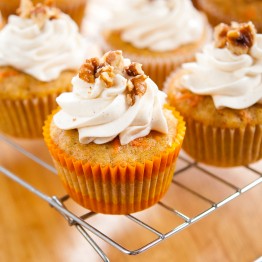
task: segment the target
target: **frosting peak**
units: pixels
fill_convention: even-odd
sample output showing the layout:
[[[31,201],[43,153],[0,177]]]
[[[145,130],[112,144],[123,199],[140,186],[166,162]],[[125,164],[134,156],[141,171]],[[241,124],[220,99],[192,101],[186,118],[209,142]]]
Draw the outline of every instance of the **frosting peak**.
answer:
[[[136,138],[146,136],[152,129],[163,133],[167,133],[167,123],[163,113],[162,109],[166,96],[163,92],[159,91],[155,83],[149,78],[145,76],[140,64],[132,63],[127,59],[123,59],[121,51],[110,51],[103,56],[102,59],[94,58],[88,59],[84,65],[80,68],[79,74],[72,79],[73,88],[73,92],[63,93],[57,98],[57,102],[62,109],[54,117],[54,123],[60,128],[65,130],[72,129],[78,129],[80,142],[86,144],[92,142],[99,144],[109,142],[119,135],[121,145],[127,144]]]
[[[241,37],[240,35],[241,45],[237,40],[234,44],[226,42],[221,46],[217,47],[217,42],[205,46],[202,53],[198,53],[196,56],[196,62],[183,64],[183,68],[190,72],[182,78],[182,83],[184,87],[194,93],[202,95],[211,95],[213,99],[216,108],[221,108],[226,107],[236,109],[242,109],[247,108],[257,103],[262,103],[262,34],[250,35],[254,33],[254,32],[252,23],[240,25],[241,28],[248,28],[251,30],[247,33],[247,37]],[[231,47],[227,48],[229,44]]]

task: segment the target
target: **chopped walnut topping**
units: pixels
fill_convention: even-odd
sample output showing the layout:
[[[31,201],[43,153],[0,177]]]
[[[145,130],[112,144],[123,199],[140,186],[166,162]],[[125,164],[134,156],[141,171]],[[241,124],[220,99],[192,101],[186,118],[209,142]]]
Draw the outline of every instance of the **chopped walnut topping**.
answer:
[[[80,67],[79,72],[79,78],[89,83],[94,83],[95,81],[96,62],[98,60],[94,59],[87,59],[85,63]]]
[[[238,24],[240,23],[232,23],[231,26],[225,25],[226,24],[221,24],[216,27],[214,31],[215,45],[216,47],[221,48],[227,47],[231,52],[237,55],[245,54],[249,52],[254,43],[256,35],[256,30],[254,26],[251,22],[247,22],[249,23]]]
[[[122,72],[124,67],[124,60],[122,55],[122,51],[118,50],[116,51],[110,51],[104,54],[103,58],[102,59],[104,62],[114,67],[115,72]]]
[[[107,88],[108,88],[112,87],[114,83],[114,79],[115,75],[114,72],[114,68],[112,66],[108,65],[105,66],[101,68],[97,71],[96,76],[100,77],[100,78],[105,84]]]
[[[46,20],[50,20],[59,18],[60,10],[59,9],[52,7],[51,6],[52,1],[48,0],[46,0],[44,4],[38,3],[34,6],[31,0],[21,0],[20,6],[17,11],[20,17],[25,18],[30,18],[37,24],[40,29],[44,26]]]
[[[130,76],[132,76],[143,75],[144,73],[144,71],[142,69],[142,64],[138,63],[132,62],[129,66],[125,68],[126,73]]]
[[[134,86],[134,90],[136,95],[141,96],[146,93],[147,85],[145,81],[148,77],[145,75],[139,75],[131,79],[131,83],[132,82]]]
[[[256,34],[256,30],[253,24],[250,22],[251,23],[241,24],[238,28],[230,30],[227,35],[228,41],[228,49],[237,55],[244,54],[248,53],[250,49],[253,45],[255,40]]]
[[[81,67],[78,74],[81,79],[91,84],[95,83],[95,79],[98,78],[103,82],[106,88],[111,88],[115,84],[114,80],[117,73],[127,78],[126,91],[126,100],[128,105],[132,106],[135,102],[136,96],[141,96],[145,94],[147,87],[145,80],[149,77],[144,74],[144,72],[142,69],[142,65],[138,63],[131,63],[128,67],[124,67],[124,59],[121,51],[110,51],[103,56],[101,60],[95,58],[87,59],[85,63]]]
[[[223,23],[222,23],[215,27],[214,31],[215,47],[220,48],[224,48],[226,46],[227,40],[227,34],[230,28],[231,27]]]
[[[145,75],[138,75],[128,81],[127,86],[127,102],[131,107],[135,102],[135,96],[137,95],[141,97],[143,95],[144,95],[147,89],[147,84],[145,81],[148,77]]]

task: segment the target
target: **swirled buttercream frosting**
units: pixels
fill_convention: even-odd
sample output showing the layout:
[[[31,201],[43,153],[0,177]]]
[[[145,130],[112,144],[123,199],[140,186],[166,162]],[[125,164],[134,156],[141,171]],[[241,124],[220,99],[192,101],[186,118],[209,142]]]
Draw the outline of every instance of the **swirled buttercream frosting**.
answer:
[[[128,59],[124,59],[121,51],[110,51],[104,55],[101,59],[95,58],[88,59],[81,67],[78,74],[72,79],[73,91],[61,94],[56,100],[61,109],[58,113],[54,115],[54,122],[57,127],[64,130],[77,129],[79,134],[79,139],[80,143],[87,144],[91,142],[98,144],[102,144],[110,141],[119,136],[120,144],[124,145],[137,138],[147,136],[152,129],[166,134],[168,131],[167,123],[163,113],[163,107],[166,97],[165,93],[159,90],[155,83],[148,77],[144,73],[140,64],[132,62]]]
[[[236,109],[242,109],[247,108],[257,103],[262,103],[262,34],[255,34],[253,26],[250,22],[246,24],[233,24],[232,28],[225,25],[219,25],[216,40],[214,43],[205,46],[202,53],[196,54],[196,62],[183,64],[183,68],[190,72],[182,78],[182,83],[183,87],[196,94],[203,95],[209,95],[213,97],[214,104],[217,109],[225,107]]]
[[[39,4],[33,7],[22,8],[20,15],[10,15],[8,22],[0,32],[0,66],[11,66],[32,76],[41,81],[50,81],[58,78],[61,72],[68,69],[77,69],[83,62],[82,58],[86,56],[86,41],[80,34],[77,25],[68,15],[64,14],[57,9],[51,8]]]
[[[168,0],[157,0],[153,1],[145,0],[133,1],[125,2],[124,6],[115,10],[108,26],[108,30],[118,31],[120,32],[121,38],[124,42],[127,42],[138,48],[146,48],[155,51],[163,52],[166,51],[173,50],[185,44],[188,44],[196,41],[200,39],[203,33],[205,25],[205,20],[202,14],[197,11],[189,0]]]

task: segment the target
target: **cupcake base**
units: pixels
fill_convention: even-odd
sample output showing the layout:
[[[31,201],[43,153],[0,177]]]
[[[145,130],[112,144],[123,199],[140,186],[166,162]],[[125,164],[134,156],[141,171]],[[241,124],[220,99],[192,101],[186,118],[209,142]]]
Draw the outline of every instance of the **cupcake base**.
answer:
[[[158,202],[167,191],[171,183],[175,168],[178,155],[181,148],[185,132],[185,124],[182,118],[177,112],[173,110],[174,119],[178,121],[175,134],[172,134],[173,142],[163,151],[155,153],[153,157],[147,158],[143,161],[126,162],[106,163],[94,163],[90,160],[87,160],[88,156],[81,160],[74,157],[63,150],[55,143],[51,137],[50,132],[54,135],[54,125],[52,128],[52,114],[48,119],[44,127],[44,138],[60,178],[67,192],[73,200],[82,206],[94,212],[108,214],[127,214],[140,211],[150,207]],[[87,149],[82,149],[83,145],[78,145],[78,156],[82,150],[87,151]],[[65,139],[62,139],[62,143],[65,144]],[[107,154],[108,153],[110,145],[108,145]],[[143,147],[140,151],[144,153]],[[64,135],[66,131],[63,131]]]
[[[262,158],[262,125],[249,126],[249,125],[244,128],[223,128],[207,126],[191,119],[185,119],[187,126],[187,130],[183,145],[183,149],[193,158],[197,161],[210,165],[225,167],[229,167],[245,165],[255,162]]]

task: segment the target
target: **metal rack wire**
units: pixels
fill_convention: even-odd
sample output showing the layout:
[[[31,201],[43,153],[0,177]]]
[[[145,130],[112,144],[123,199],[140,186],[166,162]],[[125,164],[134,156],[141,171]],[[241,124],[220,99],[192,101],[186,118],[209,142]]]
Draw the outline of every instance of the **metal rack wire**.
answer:
[[[132,224],[140,227],[152,233],[152,239],[138,248],[132,249],[126,247],[110,237],[94,226],[88,221],[99,214],[89,211],[81,215],[76,215],[72,208],[72,203],[68,204],[71,198],[67,195],[61,197],[53,196],[49,196],[43,193],[4,167],[0,165],[0,172],[16,182],[47,202],[61,214],[68,222],[70,226],[74,226],[83,236],[99,255],[103,261],[110,261],[109,259],[90,234],[91,233],[95,235],[101,239],[125,254],[130,255],[137,255],[149,249],[205,217],[232,200],[261,183],[262,183],[262,175],[261,168],[256,165],[241,167],[241,173],[247,173],[250,178],[246,182],[241,185],[236,185],[228,180],[227,176],[221,176],[218,172],[222,173],[222,169],[215,170],[209,167],[200,164],[189,159],[185,156],[179,156],[179,164],[173,178],[172,185],[177,187],[205,203],[205,207],[196,214],[192,215],[178,209],[169,201],[168,196],[158,203],[157,205],[174,216],[174,218],[178,218],[180,222],[170,230],[164,232],[152,226],[147,222],[133,214],[124,216]],[[198,188],[194,189],[182,179],[188,173],[200,173],[211,181],[211,184],[216,184],[216,190],[219,190],[219,186],[223,186],[229,188],[229,193],[221,197],[217,200],[213,200],[213,195],[209,196],[202,188]],[[56,174],[56,170],[52,167],[11,140],[0,134],[0,139],[39,165]],[[210,190],[214,193],[214,189]],[[148,212],[146,210],[142,212]]]

